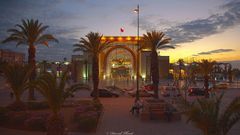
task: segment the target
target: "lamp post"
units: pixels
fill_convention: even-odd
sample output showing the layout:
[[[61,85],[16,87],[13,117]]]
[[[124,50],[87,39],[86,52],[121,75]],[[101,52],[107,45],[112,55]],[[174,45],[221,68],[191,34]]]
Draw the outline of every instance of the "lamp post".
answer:
[[[136,94],[136,100],[139,100],[139,50],[140,52],[139,47],[139,10],[140,12],[139,7],[139,3],[137,6],[137,9],[134,10],[135,13],[137,13],[137,56],[136,71],[137,69],[136,74],[136,83],[137,87]]]

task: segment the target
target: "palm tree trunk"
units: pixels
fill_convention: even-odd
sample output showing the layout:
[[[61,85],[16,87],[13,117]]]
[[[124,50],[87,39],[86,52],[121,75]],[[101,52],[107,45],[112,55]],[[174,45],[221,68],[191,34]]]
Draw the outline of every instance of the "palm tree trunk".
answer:
[[[159,71],[158,60],[158,56],[156,50],[154,52],[154,49],[151,53],[151,75],[153,83],[154,94],[154,98],[158,99],[159,98],[158,94],[158,90],[159,76]]]
[[[179,74],[179,80],[182,80],[182,75],[181,71],[182,69],[180,65],[179,66],[179,71],[180,69]]]
[[[208,91],[209,83],[209,79],[208,75],[205,75],[204,77],[204,81],[205,93],[205,97],[208,97],[209,96]]]
[[[28,51],[28,64],[29,64],[33,67],[33,71],[32,72],[29,80],[31,81],[35,80],[36,76],[36,63],[35,59],[36,49],[34,45],[30,45]],[[33,100],[35,99],[34,94],[34,88],[29,88],[29,100]]]
[[[92,77],[93,83],[93,90],[95,94],[95,97],[93,98],[98,99],[99,95],[98,87],[99,83],[99,68],[98,59],[98,55],[94,55],[92,61],[93,62],[92,69],[93,79]]]
[[[47,135],[66,135],[67,133],[65,132],[65,128],[64,121],[60,114],[53,114],[53,115],[49,117],[47,125]]]

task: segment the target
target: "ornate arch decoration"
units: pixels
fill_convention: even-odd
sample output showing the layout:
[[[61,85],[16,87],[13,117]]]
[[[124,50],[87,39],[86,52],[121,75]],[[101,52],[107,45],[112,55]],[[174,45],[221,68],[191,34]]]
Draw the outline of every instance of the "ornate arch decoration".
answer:
[[[117,45],[112,47],[108,50],[107,51],[104,57],[103,62],[103,66],[104,72],[106,72],[107,66],[107,59],[110,53],[111,52],[116,49],[121,48],[127,50],[132,55],[133,59],[133,72],[136,73],[136,55],[133,51],[133,50],[126,46],[122,45]]]

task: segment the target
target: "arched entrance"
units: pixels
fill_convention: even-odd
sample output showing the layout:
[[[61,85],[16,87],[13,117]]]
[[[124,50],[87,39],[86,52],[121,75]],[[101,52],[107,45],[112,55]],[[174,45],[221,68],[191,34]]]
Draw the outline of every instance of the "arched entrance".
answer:
[[[130,78],[134,76],[135,74],[135,69],[136,57],[134,52],[128,47],[122,45],[119,45],[111,47],[108,51],[107,49],[107,51],[104,58],[104,72],[106,77],[109,78],[115,78],[113,79],[120,78]]]

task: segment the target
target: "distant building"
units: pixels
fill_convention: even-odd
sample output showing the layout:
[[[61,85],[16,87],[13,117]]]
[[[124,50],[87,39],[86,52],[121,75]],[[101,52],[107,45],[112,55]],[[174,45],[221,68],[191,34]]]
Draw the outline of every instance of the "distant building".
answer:
[[[111,46],[102,52],[99,56],[99,75],[100,79],[125,79],[127,80],[136,78],[136,74],[137,66],[136,68],[137,58],[137,52],[138,48],[137,41],[137,37],[133,36],[107,36],[102,38],[102,41],[108,40],[112,41]],[[91,58],[87,52],[82,55],[72,55],[72,72],[73,77],[76,81],[84,79],[88,79],[91,78],[91,68],[92,62]],[[139,67],[140,77],[144,80],[150,81],[150,54],[149,49],[143,49],[139,55]],[[159,71],[160,71],[159,75],[161,79],[167,79],[169,75],[169,56],[158,56],[159,64]]]
[[[13,51],[0,49],[0,60],[10,63],[23,63],[24,61],[25,55],[24,53],[16,52]]]

